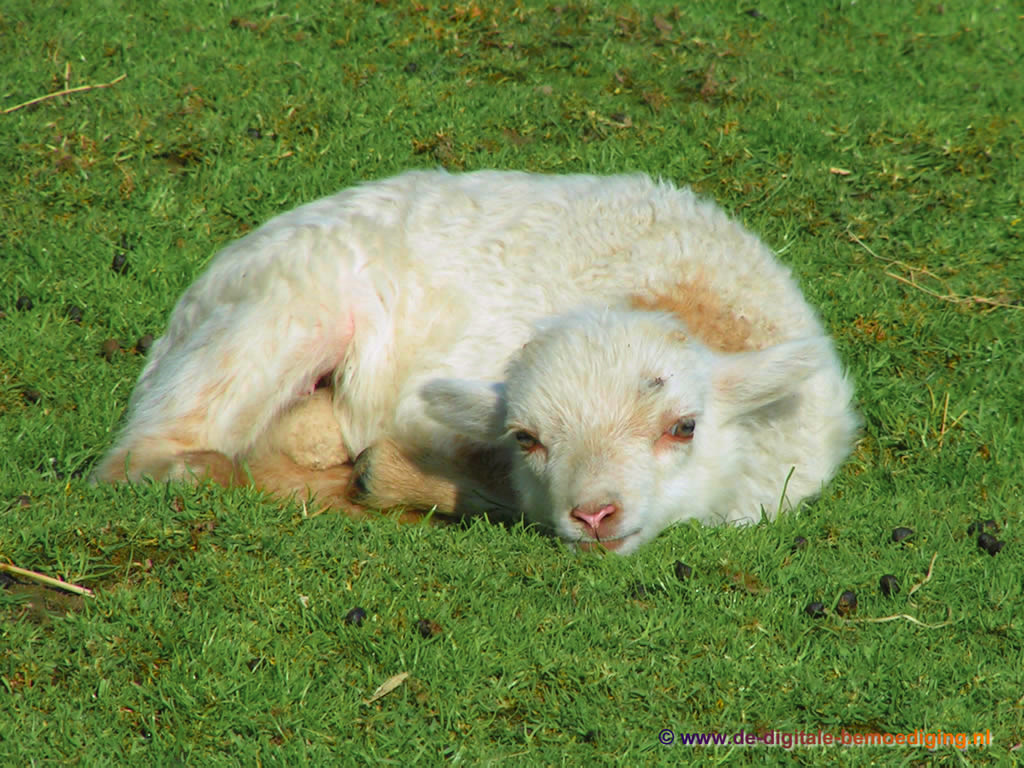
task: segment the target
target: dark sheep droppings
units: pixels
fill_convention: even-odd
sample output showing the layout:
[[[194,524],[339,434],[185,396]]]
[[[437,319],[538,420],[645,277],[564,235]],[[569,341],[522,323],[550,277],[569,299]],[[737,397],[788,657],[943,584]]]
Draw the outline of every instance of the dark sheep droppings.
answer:
[[[914,535],[914,530],[906,527],[898,527],[892,530],[891,539],[894,543],[898,543],[908,539]]]
[[[62,482],[67,476],[63,471],[58,468],[57,458],[50,458],[37,465],[36,471],[41,474],[47,474],[52,473],[55,479]],[[81,478],[83,470],[77,470],[71,473],[71,479]]]
[[[442,629],[438,623],[428,619],[421,619],[416,622],[416,630],[423,638],[428,639],[441,633]]]
[[[977,545],[991,556],[995,556],[1003,547],[1005,543],[988,533],[983,532],[978,536]]]
[[[794,539],[791,549],[791,551],[795,553],[795,552],[806,549],[808,545],[808,541],[804,536],[799,536]]]
[[[120,349],[120,343],[115,339],[111,338],[104,341],[101,347],[100,355],[109,362],[112,362]]]
[[[122,252],[118,252],[113,257],[111,265],[111,269],[117,274],[124,275],[128,269],[128,258],[126,253]]]
[[[680,561],[676,561],[674,568],[675,574],[678,580],[684,581],[692,577],[692,567]]]
[[[83,309],[74,304],[66,306],[65,311],[65,316],[72,322],[80,325],[83,320],[84,314]]]
[[[836,612],[840,617],[845,617],[856,612],[857,608],[857,598],[854,592],[848,590],[841,594],[836,606]]]
[[[900,592],[900,586],[898,581],[894,575],[886,574],[881,577],[879,583],[879,589],[884,596],[889,597]]]
[[[27,507],[31,505],[31,497],[23,494],[18,497],[17,501],[19,507]]]
[[[31,388],[27,388],[22,391],[22,396],[25,401],[30,404],[38,403],[42,398],[41,394],[38,390]]]
[[[637,582],[630,587],[628,594],[628,599],[637,600],[642,600],[650,595],[650,591],[647,586],[641,583]]]
[[[361,626],[367,615],[364,609],[357,607],[349,611],[344,618],[344,623],[347,625]]]
[[[816,619],[824,617],[825,613],[824,604],[818,600],[807,605],[804,612],[810,617]]]
[[[135,348],[137,353],[144,356],[147,355],[154,342],[154,338],[152,334],[147,333],[142,336],[136,341]]]
[[[972,536],[986,532],[993,534],[998,533],[1000,529],[996,520],[993,519],[983,520],[978,520],[973,522],[968,526],[967,533]]]
[[[15,308],[19,311],[28,311],[34,308],[34,303],[28,296],[19,296],[16,301]]]

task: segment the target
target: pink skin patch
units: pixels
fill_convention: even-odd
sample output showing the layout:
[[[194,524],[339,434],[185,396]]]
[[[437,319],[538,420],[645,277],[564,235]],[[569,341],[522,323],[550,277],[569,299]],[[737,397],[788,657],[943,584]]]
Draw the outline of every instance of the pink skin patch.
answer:
[[[315,373],[300,384],[297,391],[297,397],[307,397],[311,395],[317,390],[331,386],[334,372],[351,340],[354,335],[355,325],[354,313],[349,312],[347,320],[342,327],[342,332],[338,340],[338,359],[327,368]]]
[[[312,395],[318,390],[330,387],[332,384],[332,380],[334,369],[332,368],[322,373],[312,376],[312,384],[308,380],[299,387],[298,397],[307,397]]]

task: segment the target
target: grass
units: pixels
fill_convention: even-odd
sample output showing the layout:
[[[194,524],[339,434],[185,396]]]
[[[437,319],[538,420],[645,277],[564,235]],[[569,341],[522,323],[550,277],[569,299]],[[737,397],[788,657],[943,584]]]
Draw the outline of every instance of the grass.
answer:
[[[246,2],[226,5],[7,1],[0,16],[0,110],[71,87],[120,81],[0,115],[0,560],[93,588],[93,600],[16,582],[0,590],[0,764],[78,764],[589,763],[1012,765],[1024,754],[1022,451],[1024,88],[1019,62],[1024,22],[1012,4],[803,2],[581,3]],[[173,303],[218,248],[280,211],[359,181],[438,164],[453,169],[496,167],[561,172],[642,170],[697,187],[747,223],[783,254],[830,328],[857,385],[865,432],[852,458],[817,503],[750,529],[675,528],[631,558],[579,556],[523,527],[428,528],[305,514],[243,490],[179,486],[91,487],[84,476],[110,440],[143,360],[135,340],[161,331]],[[978,748],[661,746],[658,733],[991,731],[992,746]],[[996,519],[1004,550],[990,557],[966,529],[975,519]],[[858,611],[844,618],[833,609],[844,590],[857,592]],[[895,574],[903,589],[887,599],[877,589],[882,574]],[[401,672],[409,678],[370,704],[375,688]],[[916,532],[899,545],[889,539],[897,525]],[[803,609],[818,600],[828,615],[812,620]],[[345,623],[353,607],[366,610],[363,624]],[[693,566],[691,579],[675,577],[678,560]]]

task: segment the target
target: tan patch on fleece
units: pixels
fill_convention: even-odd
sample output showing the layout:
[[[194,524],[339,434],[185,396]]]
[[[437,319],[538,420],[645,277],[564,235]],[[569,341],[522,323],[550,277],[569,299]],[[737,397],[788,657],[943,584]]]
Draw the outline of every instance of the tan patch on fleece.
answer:
[[[198,481],[211,480],[216,483],[225,486],[246,484],[239,481],[238,469],[233,461],[221,452],[205,450],[207,451],[190,451],[179,454],[177,458],[182,461],[187,477],[191,477]]]
[[[341,510],[354,517],[363,517],[365,510],[348,499],[347,492],[352,472],[351,464],[344,464],[326,469],[316,469],[300,465],[283,453],[269,453],[246,461],[245,466],[238,469],[234,484],[246,484],[250,475],[254,484],[261,490],[283,499],[294,497],[296,501],[313,500],[315,507],[327,507]]]
[[[682,320],[693,335],[709,347],[717,351],[728,353],[740,352],[754,349],[756,345],[751,338],[754,330],[752,323],[744,317],[738,315],[725,304],[720,295],[714,291],[709,281],[698,273],[693,278],[643,294],[635,294],[630,299],[630,306],[635,309],[669,312]]]

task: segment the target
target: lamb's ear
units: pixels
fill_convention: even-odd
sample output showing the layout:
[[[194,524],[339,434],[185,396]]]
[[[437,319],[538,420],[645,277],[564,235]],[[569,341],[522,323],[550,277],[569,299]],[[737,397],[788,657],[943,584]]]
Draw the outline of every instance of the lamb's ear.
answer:
[[[472,439],[488,442],[496,440],[505,432],[506,406],[505,385],[500,382],[490,382],[455,379],[434,379],[425,384],[420,390],[421,397],[425,403],[427,415],[456,432]]]
[[[796,392],[802,382],[817,371],[831,364],[832,352],[830,341],[824,337],[811,337],[782,343],[765,349],[719,357],[714,364],[711,396],[727,417],[739,416],[780,400]]]

